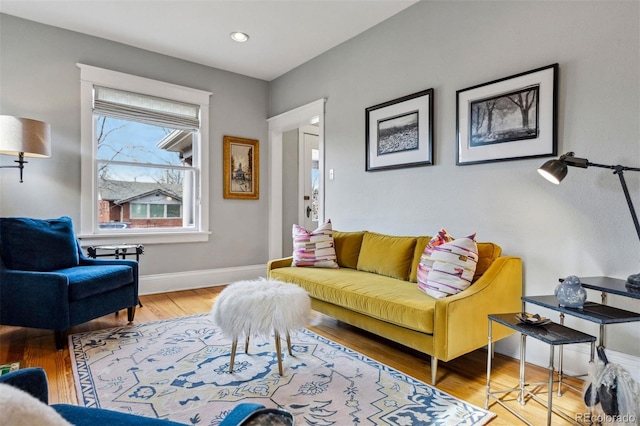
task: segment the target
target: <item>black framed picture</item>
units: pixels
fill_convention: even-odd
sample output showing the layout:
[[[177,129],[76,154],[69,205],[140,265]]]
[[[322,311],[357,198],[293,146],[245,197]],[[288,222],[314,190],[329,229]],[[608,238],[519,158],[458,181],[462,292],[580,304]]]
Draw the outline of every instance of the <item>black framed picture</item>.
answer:
[[[557,155],[557,93],[558,63],[457,91],[456,114],[457,155],[456,164],[463,165]]]
[[[433,89],[429,89],[370,107],[366,109],[366,171],[372,171],[431,165],[433,164]]]

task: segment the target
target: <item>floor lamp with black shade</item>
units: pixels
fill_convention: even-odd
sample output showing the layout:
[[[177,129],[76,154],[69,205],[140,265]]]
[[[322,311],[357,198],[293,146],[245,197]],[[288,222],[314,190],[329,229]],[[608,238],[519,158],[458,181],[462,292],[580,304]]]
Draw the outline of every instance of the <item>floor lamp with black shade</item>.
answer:
[[[613,174],[617,174],[621,183],[623,190],[632,218],[639,241],[640,241],[640,226],[636,212],[634,208],[624,176],[624,171],[636,171],[640,172],[640,168],[617,165],[606,165],[593,163],[583,158],[575,157],[573,152],[569,152],[556,159],[547,161],[537,170],[541,175],[554,184],[559,184],[567,174],[569,166],[582,168],[595,167],[613,170]],[[640,273],[629,275],[626,285],[629,289],[635,292],[640,291]]]

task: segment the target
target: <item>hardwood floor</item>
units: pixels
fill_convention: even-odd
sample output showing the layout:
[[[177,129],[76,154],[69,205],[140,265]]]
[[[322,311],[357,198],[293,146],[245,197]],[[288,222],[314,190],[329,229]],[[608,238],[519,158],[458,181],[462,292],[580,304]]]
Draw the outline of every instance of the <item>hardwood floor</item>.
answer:
[[[77,404],[77,400],[68,347],[61,351],[55,351],[53,332],[45,330],[0,326],[0,364],[21,360],[21,367],[41,366],[45,369],[49,379],[50,403],[66,403]],[[308,328],[317,333],[425,382],[430,383],[429,357],[355,328],[316,312],[312,324]],[[486,386],[486,350],[478,350],[446,363],[440,362],[438,368],[438,389],[480,407],[484,407]],[[140,296],[143,307],[136,310],[135,323],[139,323],[209,312],[215,299],[223,287],[208,288],[144,296]],[[502,389],[516,387],[520,364],[515,359],[497,354],[493,360],[492,379],[492,388]],[[546,408],[531,400],[522,408],[515,399],[517,395],[513,393],[505,396],[504,400],[535,425],[545,424],[547,416]],[[554,394],[554,405],[574,417],[576,413],[586,413],[585,407],[580,393],[567,389],[560,398]],[[108,315],[73,328],[72,333],[122,326],[127,324],[127,314],[123,310],[118,316]],[[495,425],[523,424],[520,420],[496,403],[488,408],[498,416],[489,423]],[[548,378],[546,369],[528,364],[527,369],[528,382],[545,382]],[[571,424],[554,413],[553,425]],[[570,378],[569,383],[582,390],[582,381]],[[540,396],[546,401],[546,389]]]

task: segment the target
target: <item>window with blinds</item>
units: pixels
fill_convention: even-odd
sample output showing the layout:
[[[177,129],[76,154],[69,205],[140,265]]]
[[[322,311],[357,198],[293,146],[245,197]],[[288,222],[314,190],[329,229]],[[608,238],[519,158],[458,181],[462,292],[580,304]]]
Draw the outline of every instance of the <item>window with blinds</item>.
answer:
[[[198,184],[198,146],[200,139],[200,107],[196,105],[102,86],[94,85],[92,110],[94,123],[95,173],[98,229],[104,232],[125,232],[132,229],[144,229],[167,230],[179,228],[193,229],[196,225]],[[120,222],[123,227],[114,227],[113,222]]]

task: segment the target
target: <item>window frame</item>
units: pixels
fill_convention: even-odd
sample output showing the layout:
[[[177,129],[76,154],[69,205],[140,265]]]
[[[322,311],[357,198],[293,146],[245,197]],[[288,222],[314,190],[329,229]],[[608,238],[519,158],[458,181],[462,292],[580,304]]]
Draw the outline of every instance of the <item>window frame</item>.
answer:
[[[211,92],[200,90],[78,63],[80,70],[81,96],[81,197],[80,230],[78,237],[84,245],[121,243],[124,237],[135,238],[135,242],[144,244],[163,243],[207,242],[210,234],[209,227],[209,110]],[[94,136],[93,91],[94,85],[107,87],[199,105],[200,109],[200,125],[198,150],[196,171],[196,225],[193,230],[183,228],[177,229],[134,229],[102,230],[98,227],[97,179],[96,166],[97,142]]]

